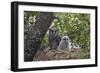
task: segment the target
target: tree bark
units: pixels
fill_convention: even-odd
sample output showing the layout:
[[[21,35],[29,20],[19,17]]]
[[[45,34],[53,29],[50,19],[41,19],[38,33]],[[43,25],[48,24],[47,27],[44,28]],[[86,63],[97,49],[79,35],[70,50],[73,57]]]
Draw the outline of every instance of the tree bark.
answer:
[[[32,26],[29,28],[29,32],[27,34],[27,39],[24,40],[24,46],[25,44],[24,49],[24,61],[33,61],[33,58],[38,50],[39,50],[42,40],[44,36],[51,24],[54,19],[53,13],[51,12],[40,12],[38,16],[36,17],[36,21],[34,26]]]

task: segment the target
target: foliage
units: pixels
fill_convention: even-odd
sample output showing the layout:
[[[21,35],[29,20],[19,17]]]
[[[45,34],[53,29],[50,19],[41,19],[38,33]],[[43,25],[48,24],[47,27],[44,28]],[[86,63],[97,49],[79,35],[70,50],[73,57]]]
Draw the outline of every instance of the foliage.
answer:
[[[72,13],[55,13],[55,16],[59,18],[57,20],[56,18],[52,24],[54,24],[52,25],[58,28],[60,32],[60,35],[63,36],[64,32],[68,31],[67,32],[67,33],[73,43],[78,43],[76,44],[80,45],[81,48],[88,48],[89,50],[90,46],[90,15],[88,14]],[[46,34],[44,40],[45,41],[47,41],[43,43],[48,44],[47,39],[48,38],[47,35],[49,34]]]

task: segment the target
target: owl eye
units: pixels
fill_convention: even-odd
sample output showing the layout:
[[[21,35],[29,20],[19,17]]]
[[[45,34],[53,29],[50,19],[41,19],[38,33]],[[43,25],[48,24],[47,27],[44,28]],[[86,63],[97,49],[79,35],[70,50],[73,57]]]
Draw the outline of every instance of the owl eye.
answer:
[[[69,38],[66,39],[69,40]]]
[[[66,38],[63,38],[63,40],[66,40]]]

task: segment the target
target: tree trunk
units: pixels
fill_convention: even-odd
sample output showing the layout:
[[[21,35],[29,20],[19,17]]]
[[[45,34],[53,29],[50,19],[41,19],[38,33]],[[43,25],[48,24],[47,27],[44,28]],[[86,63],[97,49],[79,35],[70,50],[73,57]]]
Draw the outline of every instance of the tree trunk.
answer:
[[[42,40],[44,36],[51,24],[54,18],[53,13],[51,12],[40,12],[38,16],[36,17],[36,21],[34,26],[32,26],[29,28],[29,32],[27,34],[27,39],[24,40],[24,46],[25,44],[24,49],[24,61],[33,61],[33,58],[38,50],[39,50]],[[24,34],[25,36],[25,33]]]

